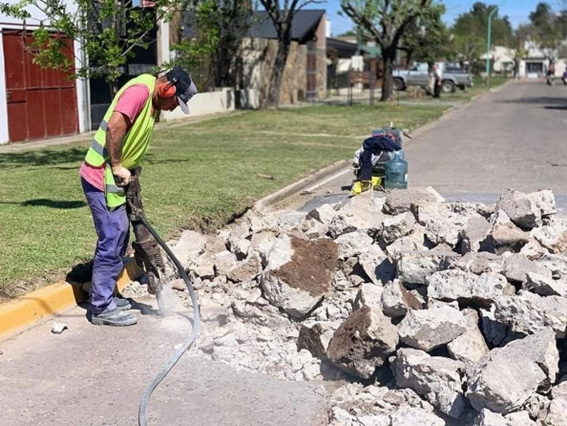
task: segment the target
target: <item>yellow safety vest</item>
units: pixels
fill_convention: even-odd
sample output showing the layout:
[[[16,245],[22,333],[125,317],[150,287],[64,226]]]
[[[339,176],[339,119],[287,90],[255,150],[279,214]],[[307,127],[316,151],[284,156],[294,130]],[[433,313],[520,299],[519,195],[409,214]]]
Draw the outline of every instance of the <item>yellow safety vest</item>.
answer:
[[[132,79],[121,88],[113,100],[103,119],[87,153],[85,159],[87,163],[95,167],[100,167],[106,163],[104,177],[105,193],[107,206],[111,208],[118,207],[126,202],[125,189],[116,185],[109,160],[109,156],[106,146],[106,138],[107,124],[122,93],[131,86],[142,84],[148,87],[150,95],[139,115],[124,138],[121,157],[121,163],[123,167],[132,170],[139,166],[142,159],[148,149],[153,132],[155,121],[155,114],[152,114],[152,95],[154,90],[156,78],[148,73]]]

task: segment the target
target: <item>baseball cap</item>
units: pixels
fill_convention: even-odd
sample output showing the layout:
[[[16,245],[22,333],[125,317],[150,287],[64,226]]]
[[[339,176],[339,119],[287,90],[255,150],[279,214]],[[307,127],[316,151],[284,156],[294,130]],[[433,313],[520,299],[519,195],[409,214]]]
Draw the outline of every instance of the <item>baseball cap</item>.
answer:
[[[187,73],[179,67],[175,67],[169,71],[165,75],[168,81],[172,83],[176,88],[176,94],[180,108],[185,114],[189,114],[188,102],[198,91],[193,81]]]

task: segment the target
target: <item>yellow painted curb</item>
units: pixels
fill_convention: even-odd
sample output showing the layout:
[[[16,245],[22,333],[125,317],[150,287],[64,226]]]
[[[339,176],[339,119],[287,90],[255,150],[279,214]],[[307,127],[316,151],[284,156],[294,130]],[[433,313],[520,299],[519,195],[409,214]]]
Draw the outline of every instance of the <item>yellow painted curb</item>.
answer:
[[[27,294],[0,306],[0,338],[6,337],[27,328],[41,320],[52,316],[75,306],[87,300],[87,293],[83,291],[81,285],[76,285],[65,282],[61,282],[40,289]],[[117,288],[120,291],[142,274],[135,261],[132,258],[126,265],[117,282]]]

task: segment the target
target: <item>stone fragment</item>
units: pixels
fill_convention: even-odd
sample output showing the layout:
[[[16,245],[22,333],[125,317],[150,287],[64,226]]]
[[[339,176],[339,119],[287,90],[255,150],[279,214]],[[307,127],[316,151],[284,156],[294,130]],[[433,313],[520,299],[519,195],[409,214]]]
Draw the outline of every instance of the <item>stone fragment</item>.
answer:
[[[232,251],[236,256],[237,260],[242,260],[246,258],[249,252],[251,244],[249,240],[247,239],[241,239],[236,242],[234,246],[231,247]]]
[[[250,236],[250,232],[251,228],[250,223],[246,220],[241,220],[233,225],[229,231],[229,233],[227,237],[227,241],[229,249],[236,245],[237,242]],[[255,216],[254,220],[258,221],[262,219]],[[257,229],[253,231],[257,234],[261,230]]]
[[[451,252],[442,252],[431,250],[420,250],[418,251],[407,251],[400,252],[396,263],[398,279],[404,283],[413,284],[426,284],[429,276],[446,268],[447,264],[447,258],[459,255]]]
[[[544,247],[534,238],[530,237],[528,242],[523,246],[519,253],[526,256],[529,259],[533,261],[538,260],[544,255],[550,252]]]
[[[473,426],[511,426],[504,416],[498,413],[495,413],[485,408],[480,411],[480,412],[475,421]]]
[[[396,189],[392,191],[387,195],[383,210],[386,213],[392,215],[397,215],[414,210],[419,206],[425,205],[431,203],[442,203],[445,201],[441,195],[432,188],[430,187],[425,189],[417,188],[412,188],[405,190],[400,190]]]
[[[490,250],[498,255],[506,252],[519,252],[529,240],[529,236],[515,225],[511,223],[499,224],[495,225],[490,236]]]
[[[460,233],[461,247],[460,245],[461,254],[465,254],[469,252],[478,252],[480,249],[482,244],[492,229],[491,225],[483,216],[471,218],[467,223],[465,228]]]
[[[529,230],[541,224],[541,211],[534,197],[531,197],[527,194],[509,189],[502,195],[497,203],[497,209],[503,210],[518,227]]]
[[[538,426],[530,417],[528,411],[521,411],[517,412],[511,413],[503,417],[509,422],[510,426]]]
[[[388,257],[377,244],[373,244],[366,252],[361,253],[358,257],[358,262],[366,274],[374,284],[381,285],[394,279],[395,275],[395,269]]]
[[[360,309],[364,306],[368,306],[374,309],[382,309],[382,296],[384,291],[384,287],[374,284],[362,284],[353,303],[353,309],[355,310]]]
[[[554,221],[551,225],[543,226],[532,230],[531,235],[544,247],[548,249],[551,253],[556,254],[563,255],[567,254],[567,227],[564,221]]]
[[[390,319],[383,314],[381,310],[363,306],[360,310],[354,311],[336,331],[331,340],[327,351],[327,355],[334,365],[350,373],[366,379],[370,378],[377,367],[383,365],[388,355],[394,352],[398,343],[398,331],[396,326],[392,324]]]
[[[199,277],[203,279],[210,279],[214,278],[215,274],[215,262],[211,254],[204,252],[191,262],[190,263],[188,269],[192,272]]]
[[[459,235],[465,229],[468,222],[471,218],[467,216],[463,216],[452,211],[449,205],[443,204],[429,204],[427,205],[419,206],[417,210],[417,217],[419,224],[425,227],[425,234],[428,240],[435,244],[439,244],[446,243],[452,247],[456,247],[459,241]],[[482,217],[476,213],[478,217]]]
[[[380,235],[386,244],[390,244],[396,240],[409,234],[416,222],[414,215],[410,211],[385,219],[383,225]]]
[[[227,249],[224,240],[216,236],[211,235],[207,235],[209,236],[206,236],[206,241],[204,249],[205,251],[210,253],[213,254],[219,253],[226,250]]]
[[[328,225],[320,222],[314,219],[308,219],[303,221],[301,225],[301,230],[308,238],[313,239],[324,238],[328,231]]]
[[[492,253],[484,252],[474,253],[476,252],[470,252],[461,257],[448,258],[448,268],[461,270],[465,272],[470,272],[479,275],[487,272],[498,273],[502,273],[504,259],[501,257]]]
[[[567,382],[563,381],[563,382],[553,387],[551,392],[552,396],[552,401],[547,404],[540,416],[542,424],[546,426],[567,426]]]
[[[527,279],[522,288],[543,296],[551,296],[551,295],[567,297],[567,282],[560,280],[555,280],[551,278],[551,272],[548,276],[530,272],[527,272]]]
[[[263,261],[265,266],[267,263],[268,254],[272,247],[275,243],[276,239],[276,234],[271,231],[264,231],[253,234],[250,240],[251,246],[250,244],[249,253],[253,251],[258,253],[261,257]]]
[[[448,270],[435,273],[427,278],[428,284],[428,297],[448,301],[467,301],[490,302],[494,297],[509,293],[511,290],[506,279],[503,275],[491,273],[485,273],[479,276],[472,273],[459,270]]]
[[[192,262],[196,260],[198,256],[204,252],[207,241],[207,237],[206,236],[194,231],[183,231],[178,241],[174,244],[168,244],[172,252],[186,270]]]
[[[394,413],[390,415],[391,422],[389,426],[443,426],[446,424],[444,420],[432,413],[420,408],[416,408],[405,405]]]
[[[301,352],[302,348],[307,350],[316,358],[323,360],[327,359],[327,350],[334,331],[328,328],[326,330],[319,322],[312,327],[301,326],[297,342],[297,350]]]
[[[539,210],[542,217],[546,218],[557,213],[555,197],[552,191],[548,190],[543,190],[527,194],[528,198],[532,201]]]
[[[435,348],[450,342],[462,334],[466,331],[466,323],[462,314],[457,310],[450,307],[441,307],[441,308],[422,310],[410,310],[399,325],[399,332],[400,340],[405,344],[414,348],[423,350],[427,352]]]
[[[217,275],[226,275],[229,270],[236,265],[237,260],[235,255],[226,249],[225,251],[212,255],[213,260],[215,264],[215,270]]]
[[[433,357],[422,351],[406,348],[398,349],[395,359],[391,365],[392,370],[398,386],[403,388],[408,387],[414,390],[442,412],[454,418],[459,418],[465,407],[465,401],[463,396],[461,375],[464,371],[464,365],[460,362],[442,357]]]
[[[489,349],[479,328],[479,315],[475,310],[467,309],[461,313],[463,313],[466,323],[467,330],[462,334],[449,343],[447,347],[450,354],[453,358],[464,363],[465,365],[469,366],[473,365],[489,352]]]
[[[228,279],[234,282],[246,282],[254,280],[262,271],[262,266],[260,257],[256,252],[247,259],[234,265],[226,274]]]
[[[55,334],[61,334],[64,330],[68,329],[68,328],[67,324],[60,322],[54,321],[52,324],[51,332]]]
[[[311,311],[319,304],[330,287],[333,274],[337,266],[338,252],[337,245],[329,239],[314,240],[310,241],[284,235],[278,239],[270,251],[268,257],[268,265],[261,278],[261,284],[264,296],[272,305],[282,309],[292,317],[301,319]]]
[[[333,218],[329,226],[329,235],[334,239],[341,235],[359,230],[368,232],[371,235],[376,235],[381,228],[383,222],[386,217],[373,202],[372,197],[373,193],[369,192],[360,196],[351,198],[347,204],[341,208]]]
[[[228,316],[228,308],[220,304],[216,303],[209,299],[205,299],[199,302],[199,310],[201,318],[204,322],[208,322],[210,323],[215,322],[221,326],[226,324]]]
[[[508,280],[521,283],[526,283],[527,279],[527,273],[534,273],[551,278],[551,271],[538,263],[530,260],[525,256],[520,254],[509,254],[504,257],[504,268],[503,273]]]
[[[399,280],[395,280],[387,284],[384,288],[381,299],[382,299],[382,308],[385,315],[394,318],[405,316],[409,309],[421,309],[421,303],[410,293],[405,289]]]
[[[552,271],[552,275],[554,279],[563,279],[567,280],[567,256],[552,254],[546,254],[538,260],[538,263],[543,266]]]
[[[476,365],[474,371],[468,381],[467,396],[472,406],[478,411],[487,408],[494,412],[506,414],[519,409],[538,389],[547,387],[554,381],[558,371],[559,357],[553,330],[545,328],[532,335],[508,343],[505,347],[493,349]]]
[[[496,205],[495,207],[495,211],[493,211],[488,220],[492,225],[505,224],[507,224],[512,223],[510,217],[502,210],[496,208]]]
[[[430,249],[426,244],[425,228],[420,225],[416,225],[412,230],[412,232],[404,237],[398,239],[388,246],[385,249],[390,259],[395,260],[399,258],[403,252],[420,251],[425,251]]]
[[[527,291],[520,291],[518,296],[499,296],[495,298],[495,316],[496,320],[507,325],[512,331],[525,334],[532,334],[546,327],[550,327],[555,331],[557,338],[562,338],[566,337],[567,320],[567,299],[559,296],[551,296],[543,297]]]
[[[176,279],[171,282],[171,288],[174,290],[178,291],[183,292],[187,291],[187,287],[184,280],[182,279]]]
[[[356,231],[345,234],[339,236],[335,241],[338,246],[339,259],[344,259],[368,252],[369,249],[373,242],[373,239],[364,231]]]
[[[329,225],[336,214],[337,213],[334,207],[330,204],[325,204],[312,210],[307,214],[306,219],[312,219],[316,220],[322,224]]]

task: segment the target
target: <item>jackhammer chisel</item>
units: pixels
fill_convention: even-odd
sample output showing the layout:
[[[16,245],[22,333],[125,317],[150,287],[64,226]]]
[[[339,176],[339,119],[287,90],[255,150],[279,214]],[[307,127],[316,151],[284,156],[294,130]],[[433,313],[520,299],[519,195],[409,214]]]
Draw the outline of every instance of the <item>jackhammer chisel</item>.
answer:
[[[131,179],[126,193],[127,207],[127,213],[135,236],[135,240],[132,244],[135,252],[135,259],[139,267],[147,275],[148,281],[148,290],[150,294],[158,295],[162,289],[162,284],[159,276],[165,272],[165,267],[157,241],[153,238],[148,229],[141,220],[145,215],[141,199],[141,187],[139,177],[142,171],[142,167],[138,167],[132,172]]]
[[[200,321],[199,308],[195,292],[187,273],[173,253],[153,228],[146,220],[140,196],[141,190],[139,179],[142,169],[139,167],[132,172],[131,181],[127,190],[127,211],[129,219],[132,224],[136,240],[133,244],[136,261],[148,276],[148,291],[156,296],[159,302],[162,289],[161,274],[165,274],[165,267],[159,247],[161,246],[175,265],[179,275],[185,282],[190,296],[194,312],[191,333],[185,343],[180,347],[148,386],[141,399],[138,411],[138,426],[147,426],[146,410],[152,393],[194,342],[200,329]]]

